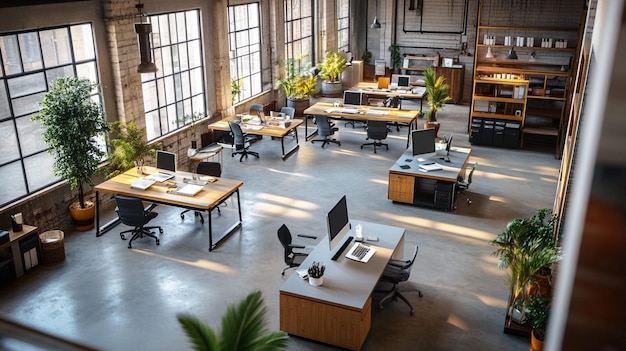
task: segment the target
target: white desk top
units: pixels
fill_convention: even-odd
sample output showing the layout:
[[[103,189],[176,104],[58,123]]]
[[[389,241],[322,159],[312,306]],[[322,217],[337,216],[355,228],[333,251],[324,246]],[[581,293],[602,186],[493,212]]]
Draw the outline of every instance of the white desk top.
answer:
[[[380,240],[376,242],[365,242],[378,250],[368,263],[363,263],[348,259],[345,255],[353,244],[354,239],[335,262],[331,260],[332,254],[329,249],[327,238],[323,239],[309,255],[299,269],[306,269],[315,261],[323,263],[326,267],[323,285],[318,287],[311,286],[308,281],[301,279],[295,271],[280,289],[280,293],[287,293],[341,305],[358,310],[363,309],[382,273],[395,250],[403,250],[404,228],[396,227],[356,220],[351,220],[352,228],[347,236],[355,236],[355,230],[356,224],[362,224],[363,237],[374,236]],[[399,252],[400,258],[404,252]]]
[[[412,156],[412,148],[407,149],[390,168],[390,172],[409,175],[442,180],[451,182],[455,182],[465,166],[471,152],[471,148],[451,147],[449,157],[450,163],[440,159],[446,155],[438,155],[419,161]],[[442,166],[443,170],[437,170],[428,172],[420,170],[419,163],[423,163],[435,162]],[[401,165],[408,165],[410,168],[402,170]]]

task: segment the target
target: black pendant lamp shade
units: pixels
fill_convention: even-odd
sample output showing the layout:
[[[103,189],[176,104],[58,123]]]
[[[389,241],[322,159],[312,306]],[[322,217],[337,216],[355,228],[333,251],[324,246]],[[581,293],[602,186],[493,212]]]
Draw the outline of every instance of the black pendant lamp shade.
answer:
[[[377,16],[375,16],[373,21],[371,25],[371,28],[374,29],[380,29],[381,27],[381,25],[377,18]]]
[[[152,53],[150,45],[150,36],[152,31],[150,23],[135,23],[135,30],[138,36],[138,41],[140,53],[140,63],[137,70],[140,73],[152,73],[157,71],[157,67],[152,61]]]
[[[509,51],[508,56],[507,54],[506,59],[518,59],[518,57],[515,51],[513,45]]]

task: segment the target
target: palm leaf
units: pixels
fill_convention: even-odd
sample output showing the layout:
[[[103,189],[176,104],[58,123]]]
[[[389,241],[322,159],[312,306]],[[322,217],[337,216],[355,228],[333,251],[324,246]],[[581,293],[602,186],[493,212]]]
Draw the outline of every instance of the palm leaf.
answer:
[[[187,314],[179,314],[178,319],[186,333],[189,337],[194,347],[194,350],[201,351],[219,351],[220,349],[217,338],[213,330],[201,321],[195,317]]]

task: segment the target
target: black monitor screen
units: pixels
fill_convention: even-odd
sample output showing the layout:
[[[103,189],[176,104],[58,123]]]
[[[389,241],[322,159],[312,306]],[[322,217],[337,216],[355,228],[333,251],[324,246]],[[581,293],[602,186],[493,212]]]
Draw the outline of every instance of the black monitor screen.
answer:
[[[412,139],[412,147],[413,155],[418,155],[431,153],[435,153],[435,129],[429,129],[414,130],[411,135]]]
[[[446,153],[447,151],[448,155],[451,147],[453,135],[451,134],[447,142],[446,149]]]
[[[362,99],[362,94],[361,92],[353,91],[345,91],[344,94],[344,105],[361,105]]]
[[[410,77],[408,76],[398,76],[398,84],[397,82],[398,87],[406,87],[410,86]]]
[[[327,217],[329,236],[328,238],[331,252],[341,241],[343,237],[350,229],[349,222],[346,197],[345,194],[334,207],[328,212]]]
[[[174,153],[158,150],[156,152],[157,168],[174,172],[176,171],[176,154]]]

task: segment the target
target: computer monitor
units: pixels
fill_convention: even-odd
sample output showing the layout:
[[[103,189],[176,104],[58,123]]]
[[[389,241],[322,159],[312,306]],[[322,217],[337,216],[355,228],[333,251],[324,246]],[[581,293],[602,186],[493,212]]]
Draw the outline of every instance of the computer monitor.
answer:
[[[176,167],[177,163],[176,158],[176,154],[174,153],[160,150],[156,150],[156,158],[157,168],[160,169],[167,170],[172,172],[176,172]]]
[[[410,81],[411,77],[408,75],[399,75],[398,78],[397,86],[400,88],[405,87],[410,87]]]
[[[350,230],[346,196],[344,195],[334,207],[327,213],[328,235],[329,248],[331,253],[339,246],[343,243],[346,235]]]
[[[362,103],[363,96],[362,92],[358,91],[345,91],[344,94],[344,102],[343,100],[344,105],[361,105]]]
[[[451,134],[447,141],[446,149],[446,153],[445,162],[450,162],[449,155],[452,142],[453,136],[452,134]]]
[[[259,120],[259,123],[262,124],[266,124],[266,122],[265,113],[262,111],[256,111],[256,114]]]
[[[414,130],[411,135],[412,141],[412,151],[414,156],[420,158],[424,158],[432,157],[436,155],[435,144],[435,129],[430,128],[428,129]]]

